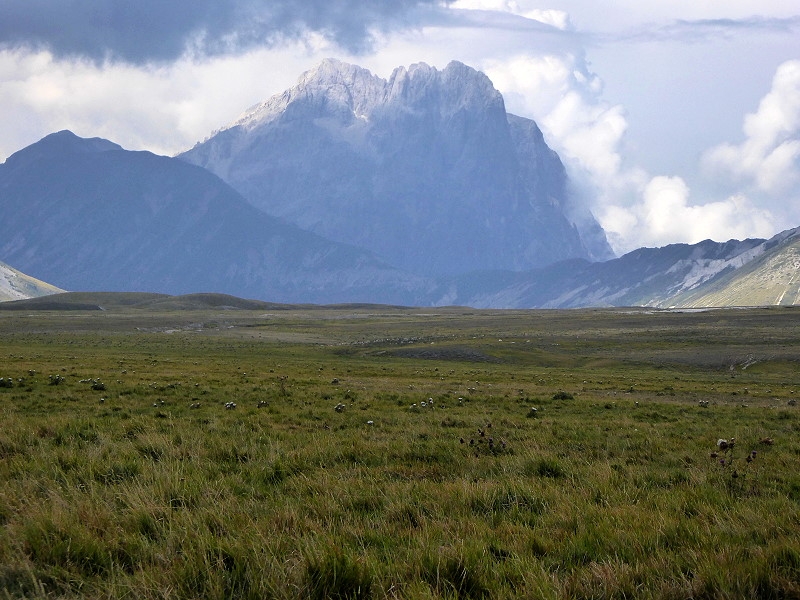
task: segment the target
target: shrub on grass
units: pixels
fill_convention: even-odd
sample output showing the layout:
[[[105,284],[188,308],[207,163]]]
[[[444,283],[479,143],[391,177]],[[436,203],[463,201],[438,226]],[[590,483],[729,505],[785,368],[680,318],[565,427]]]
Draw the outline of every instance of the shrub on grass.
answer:
[[[58,375],[51,375],[48,377],[49,383],[49,385],[58,385],[62,384],[65,380],[65,378],[61,375],[56,374]]]

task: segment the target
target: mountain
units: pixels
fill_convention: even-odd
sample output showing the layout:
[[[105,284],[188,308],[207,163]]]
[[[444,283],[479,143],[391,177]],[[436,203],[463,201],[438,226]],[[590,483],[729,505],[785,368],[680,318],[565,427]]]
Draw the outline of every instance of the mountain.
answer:
[[[574,260],[527,272],[493,272],[475,273],[450,280],[440,288],[441,302],[479,307],[530,308],[568,308],[610,306],[648,306],[660,308],[680,307],[753,306],[800,303],[800,228],[781,233],[769,240],[753,239],[720,243],[707,240],[694,245],[676,244],[658,248],[641,248],[614,260],[593,263],[583,260]]]
[[[800,228],[781,233],[760,245],[760,250],[754,258],[737,269],[733,269],[695,289],[676,296],[673,300],[678,305],[688,307],[793,305],[800,305]]]
[[[386,265],[367,252],[345,244],[331,242],[257,210],[218,177],[186,162],[145,152],[130,152],[107,140],[79,138],[67,130],[49,136],[9,157],[0,169],[0,257],[33,276],[70,290],[145,291],[178,294],[202,291],[218,292],[283,302],[336,302],[359,301],[421,303],[429,286],[426,281]]]
[[[179,157],[214,172],[259,208],[327,238],[364,247],[396,267],[428,276],[455,275],[481,269],[525,270],[573,257],[599,261],[613,256],[603,231],[592,216],[570,202],[567,177],[559,157],[547,146],[535,122],[506,113],[502,96],[484,74],[455,61],[440,71],[423,63],[396,69],[387,81],[359,67],[328,59],[301,77],[297,85],[257,106]]]
[[[0,302],[19,300],[40,297],[63,292],[63,290],[44,282],[29,276],[0,261]]]

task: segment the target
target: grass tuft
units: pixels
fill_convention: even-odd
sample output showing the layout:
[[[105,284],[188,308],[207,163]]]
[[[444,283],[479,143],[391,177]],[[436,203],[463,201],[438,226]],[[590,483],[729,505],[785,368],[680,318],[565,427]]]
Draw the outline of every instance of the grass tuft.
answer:
[[[485,568],[476,551],[463,550],[456,553],[452,551],[445,551],[443,555],[438,552],[434,555],[427,555],[423,563],[423,578],[431,587],[433,592],[439,596],[461,598],[472,600],[478,600],[491,597],[491,593]]]
[[[307,597],[317,600],[360,600],[370,598],[372,594],[373,579],[367,568],[340,548],[335,548],[322,551],[317,551],[306,557],[306,587]]]

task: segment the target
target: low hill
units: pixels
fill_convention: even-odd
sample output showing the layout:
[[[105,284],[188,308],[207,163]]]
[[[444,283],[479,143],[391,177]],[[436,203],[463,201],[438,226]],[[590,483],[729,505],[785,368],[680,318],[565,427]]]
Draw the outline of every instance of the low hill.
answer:
[[[224,294],[202,293],[173,296],[165,294],[134,292],[67,292],[45,297],[40,297],[14,301],[0,304],[0,310],[58,310],[63,311],[84,310],[114,311],[131,309],[140,310],[178,311],[215,309],[230,310],[272,310],[292,305],[277,304],[256,300],[244,299]]]

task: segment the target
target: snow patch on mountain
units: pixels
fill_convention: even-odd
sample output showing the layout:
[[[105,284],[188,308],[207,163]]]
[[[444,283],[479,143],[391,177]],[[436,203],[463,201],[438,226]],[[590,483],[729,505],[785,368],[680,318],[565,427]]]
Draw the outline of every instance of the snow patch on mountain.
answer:
[[[681,278],[670,292],[674,294],[690,291],[714,278],[727,269],[736,269],[746,264],[765,252],[765,244],[760,244],[752,248],[729,257],[721,258],[705,258],[701,256],[676,262],[674,266],[669,269],[666,273],[682,273]]]

